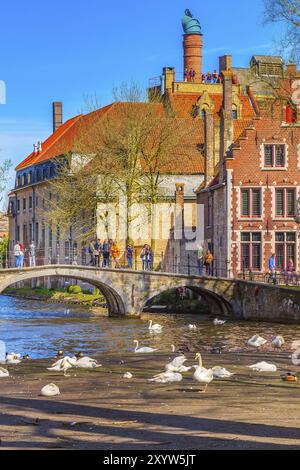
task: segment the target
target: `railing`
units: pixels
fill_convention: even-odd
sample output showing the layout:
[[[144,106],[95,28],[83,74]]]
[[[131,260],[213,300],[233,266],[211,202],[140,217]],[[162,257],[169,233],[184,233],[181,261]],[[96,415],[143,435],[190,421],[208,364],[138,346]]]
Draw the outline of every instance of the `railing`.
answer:
[[[51,250],[45,253],[41,249],[36,251],[33,257],[28,249],[24,250],[24,257],[16,257],[13,251],[6,251],[0,258],[0,269],[4,269],[51,265],[72,265],[89,266],[105,268],[115,268],[130,269],[138,271],[142,271],[169,272],[177,274],[223,277],[230,277],[230,271],[219,269],[216,260],[212,265],[208,266],[200,265],[194,252],[178,255],[173,251],[172,253],[156,252],[146,259],[141,258],[141,248],[133,250],[132,258],[128,258],[127,254],[124,250],[116,259],[111,252],[107,258],[102,253],[97,257],[87,251],[80,252],[76,249],[70,250],[66,252]]]
[[[273,274],[269,273],[259,273],[249,270],[242,272],[238,277],[239,278],[247,281],[258,282],[275,285],[288,286],[293,286],[297,287],[300,286],[300,275],[295,272],[277,272]]]

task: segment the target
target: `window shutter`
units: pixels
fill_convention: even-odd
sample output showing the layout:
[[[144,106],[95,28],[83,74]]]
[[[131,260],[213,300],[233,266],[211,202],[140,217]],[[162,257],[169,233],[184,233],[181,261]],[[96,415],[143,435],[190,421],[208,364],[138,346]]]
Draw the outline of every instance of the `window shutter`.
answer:
[[[261,191],[259,190],[253,190],[252,193],[252,215],[260,217],[261,215]]]
[[[275,147],[276,151],[276,166],[279,167],[284,167],[285,165],[285,146],[283,145],[278,145]]]
[[[265,166],[273,166],[273,146],[271,145],[266,145],[264,149],[265,153]]]
[[[284,216],[284,190],[276,190],[276,215],[279,216]]]
[[[242,216],[250,216],[250,191],[248,190],[243,190],[242,193]]]
[[[292,217],[295,216],[295,190],[287,190],[287,215],[288,217]]]

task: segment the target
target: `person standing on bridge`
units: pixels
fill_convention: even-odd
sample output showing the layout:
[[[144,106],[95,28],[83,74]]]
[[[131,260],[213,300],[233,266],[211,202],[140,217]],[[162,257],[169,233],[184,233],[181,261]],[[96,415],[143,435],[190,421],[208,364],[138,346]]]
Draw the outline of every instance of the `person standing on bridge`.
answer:
[[[208,276],[212,276],[213,274],[213,265],[214,257],[210,250],[208,249],[206,253],[205,258],[206,273]]]
[[[126,255],[128,268],[131,269],[133,268],[133,249],[131,245],[132,244],[128,244],[126,248]]]
[[[199,276],[203,276],[204,266],[204,248],[202,244],[200,246],[199,244],[197,255],[198,262]]]
[[[29,246],[29,266],[31,267],[35,267],[36,265],[36,249],[34,241],[32,240],[30,245]]]
[[[101,241],[102,240],[98,239],[95,244],[94,246],[95,250],[95,266],[99,268],[100,268],[100,260],[102,248]]]
[[[274,284],[276,284],[276,272],[275,253],[273,253],[269,259],[269,263],[270,279],[273,283]]]
[[[110,266],[110,261],[111,245],[109,241],[109,240],[105,239],[102,247],[103,259],[102,267],[105,268],[109,268]]]
[[[19,268],[21,265],[21,248],[20,243],[18,240],[14,247],[15,265],[16,268]]]

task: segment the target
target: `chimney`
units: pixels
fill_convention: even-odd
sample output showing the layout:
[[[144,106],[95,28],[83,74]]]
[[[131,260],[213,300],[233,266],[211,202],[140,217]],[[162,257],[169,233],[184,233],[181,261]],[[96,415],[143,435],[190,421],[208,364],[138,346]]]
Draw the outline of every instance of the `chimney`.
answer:
[[[165,92],[168,91],[173,91],[173,84],[175,81],[175,71],[174,67],[165,67],[163,70]]]
[[[222,183],[224,176],[224,161],[226,157],[228,151],[231,147],[233,143],[233,117],[232,112],[233,84],[232,82],[233,78],[233,74],[232,70],[222,71],[223,79],[223,102],[221,123],[221,127],[220,166],[220,180]]]
[[[196,72],[195,79],[196,82],[202,82],[202,53],[203,43],[202,34],[185,34],[183,39],[184,59],[184,70],[190,71],[191,69]],[[188,74],[188,81],[192,80]]]
[[[220,57],[219,58],[219,71],[220,75],[223,71],[228,71],[232,69],[232,56],[230,55],[225,55]]]
[[[208,185],[215,175],[215,163],[214,152],[215,148],[214,143],[214,118],[213,111],[209,109],[205,109],[205,118],[204,122],[205,128],[205,143],[206,141],[205,150],[205,182],[206,186]]]
[[[63,124],[62,107],[62,102],[53,102],[53,132],[54,132]]]

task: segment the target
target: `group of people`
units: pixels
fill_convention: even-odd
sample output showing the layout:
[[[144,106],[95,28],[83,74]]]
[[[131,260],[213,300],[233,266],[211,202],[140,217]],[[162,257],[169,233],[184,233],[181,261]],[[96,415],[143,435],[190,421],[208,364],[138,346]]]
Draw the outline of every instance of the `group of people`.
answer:
[[[153,252],[150,246],[150,245],[145,244],[142,250],[140,255],[142,262],[142,270],[145,271],[152,271],[153,269]]]
[[[22,268],[24,267],[24,263],[25,253],[28,253],[29,259],[29,266],[32,267],[36,266],[36,249],[34,241],[31,242],[28,248],[29,249],[24,249],[24,248],[21,242],[17,241],[14,247],[15,267],[18,268]]]
[[[198,259],[198,263],[199,275],[202,276],[205,274],[208,276],[213,276],[213,269],[214,257],[211,251],[208,248],[205,252],[203,245],[200,245],[198,249],[197,257]]]
[[[218,74],[216,70],[215,69],[213,73],[209,72],[201,74],[201,82],[204,83],[209,84],[213,84],[222,83],[222,75]],[[184,81],[187,82],[195,82],[196,78],[197,78],[197,74],[195,70],[191,68],[191,69],[186,68],[184,72]]]
[[[285,274],[286,275],[286,279],[285,281],[287,286],[293,279],[293,277],[296,273],[294,261],[291,257],[288,262],[287,266],[285,270],[281,270],[281,274]],[[277,280],[276,279],[277,272],[276,263],[276,254],[274,253],[273,252],[269,259],[269,269],[270,281],[276,284]]]

